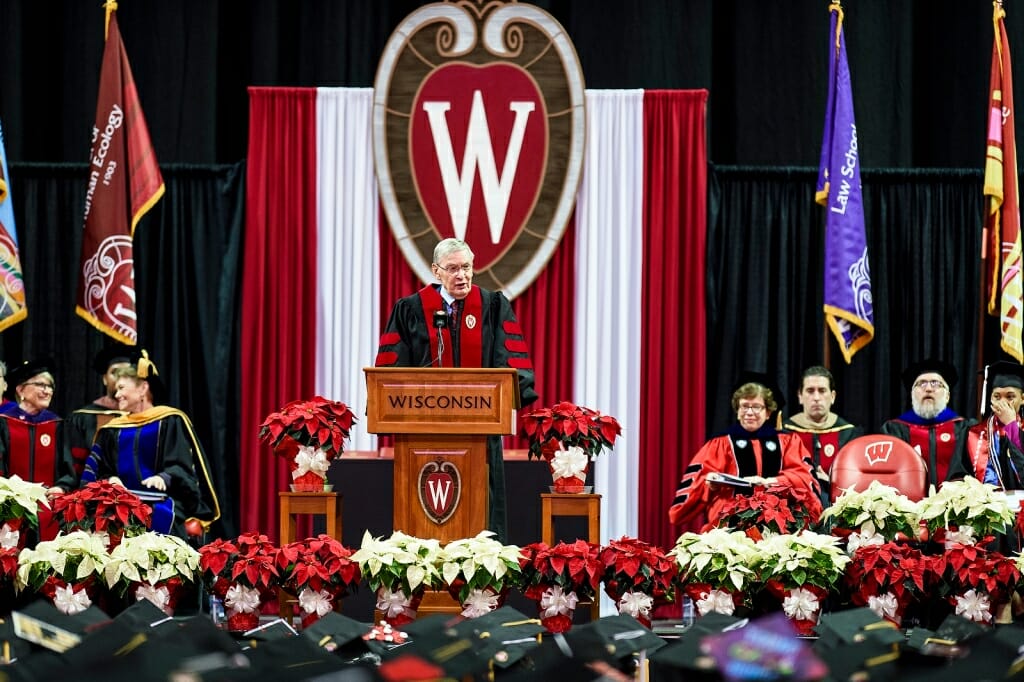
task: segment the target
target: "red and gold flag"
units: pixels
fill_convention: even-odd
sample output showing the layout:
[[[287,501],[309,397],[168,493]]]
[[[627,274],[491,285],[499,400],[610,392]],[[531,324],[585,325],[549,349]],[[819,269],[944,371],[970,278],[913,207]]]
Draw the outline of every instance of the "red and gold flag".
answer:
[[[1015,141],[1015,119],[1013,103],[1011,60],[1002,6],[996,2],[993,19],[994,35],[990,81],[990,98],[987,151],[983,193],[988,199],[985,227],[985,256],[988,262],[987,283],[988,313],[1000,315],[1001,347],[1020,362],[1024,360],[1021,336],[1021,319],[1024,306],[1021,265],[1022,253],[1020,226],[1019,193]]]
[[[135,345],[137,337],[132,239],[137,223],[164,193],[164,185],[152,146],[114,11],[117,3],[107,2],[107,38],[102,62],[95,122],[92,132],[88,188],[86,197],[79,284],[76,313],[101,331],[126,344]]]

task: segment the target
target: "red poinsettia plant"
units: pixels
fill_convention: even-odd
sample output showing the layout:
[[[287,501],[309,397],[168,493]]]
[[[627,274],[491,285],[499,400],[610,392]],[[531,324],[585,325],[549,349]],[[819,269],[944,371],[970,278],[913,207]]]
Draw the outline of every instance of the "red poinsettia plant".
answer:
[[[308,627],[311,623],[335,609],[338,600],[357,588],[361,575],[359,564],[351,560],[354,550],[345,547],[340,542],[325,533],[316,537],[294,542],[281,547],[278,557],[278,564],[281,570],[281,583],[284,588],[296,596],[302,615],[303,628]]]
[[[343,441],[348,437],[353,424],[356,420],[350,408],[342,402],[329,400],[320,396],[316,396],[309,400],[298,400],[287,403],[279,410],[268,415],[260,426],[259,435],[261,439],[268,443],[281,455],[289,458],[294,457],[299,445],[323,451],[329,461],[343,452]],[[291,450],[278,447],[289,437],[296,442],[297,446]]]
[[[678,575],[678,563],[667,555],[663,549],[640,540],[625,536],[600,548],[599,559],[603,567],[602,578],[606,592],[612,599],[617,599],[627,591],[641,592],[649,595],[658,601],[673,601],[673,586]]]
[[[538,409],[523,415],[522,420],[525,435],[529,443],[528,458],[550,458],[556,450],[577,447],[585,454],[592,457],[598,455],[605,448],[613,448],[616,439],[621,432],[621,427],[615,418],[592,409],[563,400],[552,407]]]
[[[542,624],[552,633],[568,631],[572,624],[573,613],[579,601],[589,601],[596,598],[603,572],[603,565],[599,557],[601,546],[584,540],[577,540],[572,543],[558,543],[552,547],[542,542],[530,544],[522,548],[520,564],[525,588],[522,595],[539,603]]]
[[[883,544],[861,545],[853,554],[845,572],[844,579],[850,593],[850,599],[856,605],[869,607],[888,620],[900,626],[902,610],[910,603],[920,599],[937,584],[943,565],[941,558],[924,554],[915,545],[899,542],[887,542]]]
[[[762,540],[764,529],[779,534],[792,534],[808,528],[819,520],[820,504],[817,498],[810,490],[782,484],[778,484],[767,487],[755,487],[750,495],[736,495],[722,506],[722,512],[717,527],[744,531],[747,535],[756,541]]]
[[[983,545],[969,545],[954,543],[946,549],[943,554],[935,556],[936,570],[941,575],[940,594],[946,596],[961,595],[968,591],[982,592],[990,597],[993,604],[1006,603],[1021,581],[1021,573],[1014,560],[998,552],[985,549]]]
[[[19,564],[18,560],[20,549],[17,547],[9,547],[7,548],[0,548],[0,595],[6,595],[6,588],[12,587],[16,575]]]
[[[264,596],[270,596],[277,588],[280,580],[279,561],[278,557],[280,550],[272,543],[266,535],[248,532],[233,540],[218,539],[199,548],[202,577],[209,590],[222,598],[234,583],[257,590]]]
[[[120,485],[113,484],[105,479],[88,483],[78,489],[56,497],[52,502],[53,514],[63,532],[67,533],[76,530],[81,530],[107,534],[110,538],[129,537],[141,534],[147,531],[151,525],[152,509],[135,494]]]
[[[650,626],[651,613],[656,606],[672,601],[674,596],[674,586],[679,570],[678,562],[668,557],[663,549],[637,539],[625,536],[602,547],[599,553],[599,560],[603,567],[602,579],[607,595],[615,601],[620,612],[630,615],[646,626]]]
[[[284,586],[297,594],[307,588],[317,592],[325,589],[333,597],[343,597],[351,590],[357,588],[361,575],[359,564],[350,560],[354,551],[328,535],[320,534],[319,536],[291,543],[281,547],[278,557],[278,565],[281,569],[281,581]]]

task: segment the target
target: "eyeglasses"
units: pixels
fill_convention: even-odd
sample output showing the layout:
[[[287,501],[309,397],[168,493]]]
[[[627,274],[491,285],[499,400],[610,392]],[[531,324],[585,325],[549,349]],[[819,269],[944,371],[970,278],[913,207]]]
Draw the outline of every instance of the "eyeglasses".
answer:
[[[453,276],[457,275],[460,271],[468,276],[472,271],[473,267],[471,263],[466,263],[461,265],[437,266],[446,272],[450,275]]]
[[[55,389],[55,385],[51,383],[41,382],[26,382],[25,381],[26,385],[34,386],[42,390],[48,390],[52,391]]]
[[[740,413],[749,412],[755,414],[759,414],[765,410],[765,405],[740,405],[738,410]]]
[[[945,383],[941,380],[922,380],[918,381],[914,384],[914,388],[922,389],[929,388],[929,387],[935,389],[941,388],[945,388]]]

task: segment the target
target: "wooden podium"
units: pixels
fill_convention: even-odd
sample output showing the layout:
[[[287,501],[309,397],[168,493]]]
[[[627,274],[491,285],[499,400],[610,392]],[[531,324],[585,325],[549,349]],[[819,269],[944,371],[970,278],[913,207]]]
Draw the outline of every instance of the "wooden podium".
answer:
[[[364,369],[368,388],[367,431],[377,434],[394,434],[393,528],[416,537],[438,539],[443,543],[473,536],[486,529],[489,499],[487,441],[488,435],[507,435],[515,432],[515,412],[519,405],[518,378],[516,369],[474,368],[383,368],[369,367]]]

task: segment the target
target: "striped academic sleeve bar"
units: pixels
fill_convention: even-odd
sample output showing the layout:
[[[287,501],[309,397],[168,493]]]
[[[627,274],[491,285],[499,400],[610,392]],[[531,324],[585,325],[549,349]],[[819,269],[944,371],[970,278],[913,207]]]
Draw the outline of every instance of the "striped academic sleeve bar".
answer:
[[[505,339],[505,349],[511,352],[522,353],[528,355],[529,353],[527,345],[524,340],[510,339]]]
[[[518,322],[513,320],[503,320],[503,327],[504,331],[508,334],[512,334],[520,336],[524,336],[522,330]]]
[[[393,345],[399,343],[401,339],[400,335],[396,332],[386,332],[381,336],[379,344],[380,346]]]
[[[382,351],[377,354],[375,362],[375,366],[380,367],[393,365],[397,362],[398,354],[393,351]]]

